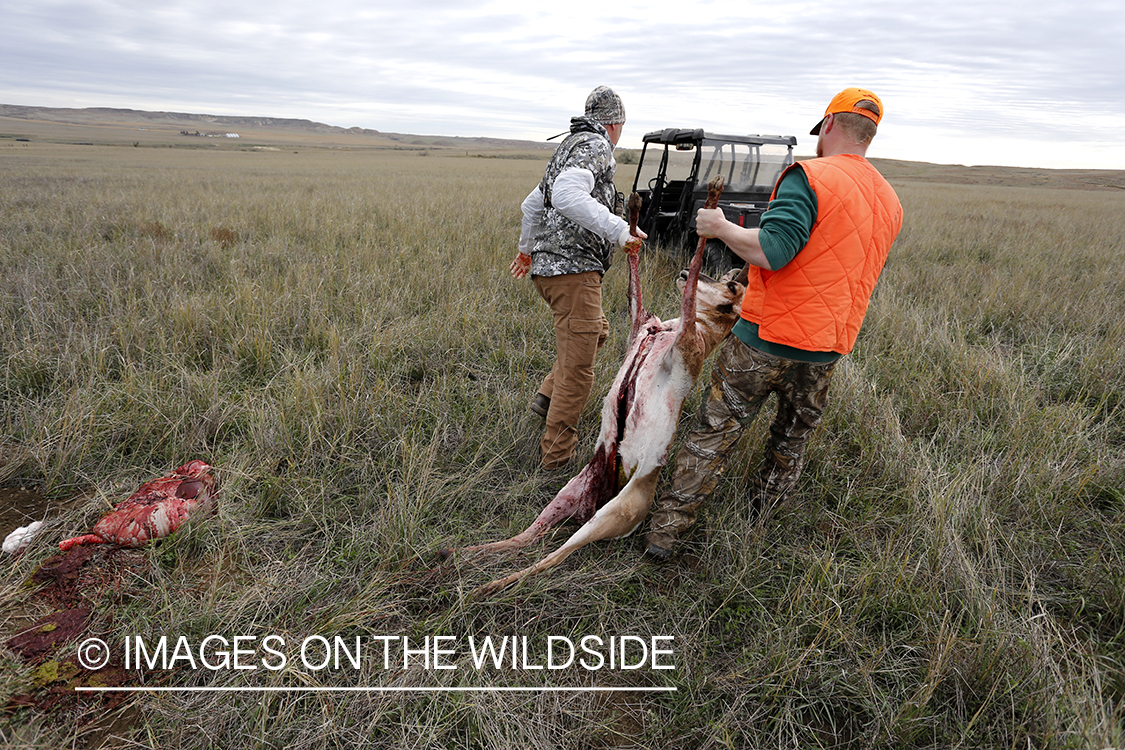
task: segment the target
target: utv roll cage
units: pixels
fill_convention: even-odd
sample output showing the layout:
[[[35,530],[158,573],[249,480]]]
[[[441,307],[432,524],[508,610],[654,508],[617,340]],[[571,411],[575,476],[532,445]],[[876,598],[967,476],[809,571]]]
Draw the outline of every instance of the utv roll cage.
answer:
[[[723,174],[725,185],[719,206],[729,220],[747,227],[756,227],[781,172],[794,163],[795,136],[721,135],[698,129],[667,128],[646,134],[633,188],[643,198],[639,226],[658,247],[670,252],[693,252],[698,241],[695,231],[695,213],[705,202],[708,181],[717,174]],[[711,273],[720,274],[743,263],[719,240],[709,240],[704,260],[705,266]]]

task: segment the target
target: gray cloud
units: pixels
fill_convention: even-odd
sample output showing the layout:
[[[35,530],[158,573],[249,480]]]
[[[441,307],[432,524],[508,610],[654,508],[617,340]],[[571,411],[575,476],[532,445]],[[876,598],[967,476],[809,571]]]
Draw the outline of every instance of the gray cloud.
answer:
[[[715,0],[666,15],[631,1],[602,6],[586,1],[531,11],[516,3],[415,2],[398,6],[353,2],[302,3],[139,2],[135,0],[43,1],[3,8],[6,23],[0,31],[0,102],[57,106],[116,106],[300,117],[392,131],[541,138],[559,131],[594,85],[605,83],[621,90],[631,117],[625,146],[646,130],[669,125],[699,125],[717,130],[806,133],[834,92],[845,85],[866,85],[881,94],[889,112],[880,145],[905,149],[901,157],[937,160],[966,153],[979,141],[983,154],[1003,152],[1005,141],[1040,141],[1048,154],[1055,141],[1112,143],[1125,96],[1117,62],[1118,41],[1125,32],[1125,8],[1100,0],[1075,9],[1035,0],[1014,8],[1009,2],[956,0],[923,7],[894,0],[835,0],[777,5]]]

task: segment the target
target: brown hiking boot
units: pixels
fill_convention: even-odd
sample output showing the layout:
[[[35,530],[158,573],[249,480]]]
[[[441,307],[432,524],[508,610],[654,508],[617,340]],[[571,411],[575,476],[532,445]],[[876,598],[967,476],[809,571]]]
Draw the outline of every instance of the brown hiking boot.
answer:
[[[662,547],[657,543],[650,540],[646,546],[645,553],[656,560],[662,562],[666,561],[672,557],[672,550],[667,548]]]
[[[530,404],[529,408],[534,413],[546,419],[550,407],[551,399],[541,393],[537,393],[535,397]]]

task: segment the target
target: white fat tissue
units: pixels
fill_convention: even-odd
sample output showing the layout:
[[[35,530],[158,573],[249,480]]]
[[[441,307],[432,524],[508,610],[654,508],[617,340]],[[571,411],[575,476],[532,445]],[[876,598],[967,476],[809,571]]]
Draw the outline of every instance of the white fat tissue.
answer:
[[[20,552],[28,546],[31,540],[43,525],[42,521],[36,521],[25,527],[19,527],[8,535],[3,542],[3,552],[9,554],[16,554]]]

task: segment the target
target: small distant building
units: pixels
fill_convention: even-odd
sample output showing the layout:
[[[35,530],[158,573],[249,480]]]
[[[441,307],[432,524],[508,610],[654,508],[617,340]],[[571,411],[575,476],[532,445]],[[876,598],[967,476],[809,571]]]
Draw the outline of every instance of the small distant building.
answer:
[[[239,134],[235,133],[227,133],[226,136],[228,138],[240,138]]]

